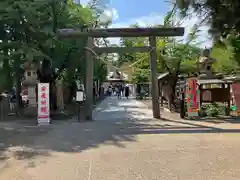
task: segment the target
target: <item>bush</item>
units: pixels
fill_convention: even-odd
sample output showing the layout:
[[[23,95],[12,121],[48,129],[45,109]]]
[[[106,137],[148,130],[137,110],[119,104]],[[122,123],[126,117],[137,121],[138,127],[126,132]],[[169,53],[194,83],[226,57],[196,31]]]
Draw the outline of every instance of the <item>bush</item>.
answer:
[[[220,107],[217,103],[211,103],[213,104],[208,104],[202,105],[200,112],[201,117],[202,116],[206,116],[215,117],[223,113],[220,112],[225,112],[225,111],[221,109],[224,107]]]

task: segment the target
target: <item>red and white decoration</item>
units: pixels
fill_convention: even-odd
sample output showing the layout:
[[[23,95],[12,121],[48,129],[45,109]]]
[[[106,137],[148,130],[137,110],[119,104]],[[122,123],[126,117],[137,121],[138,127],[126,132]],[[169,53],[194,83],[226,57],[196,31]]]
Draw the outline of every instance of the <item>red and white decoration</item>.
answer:
[[[38,83],[38,125],[46,125],[50,124],[50,109],[49,96],[49,92],[50,88],[49,87],[49,83]]]

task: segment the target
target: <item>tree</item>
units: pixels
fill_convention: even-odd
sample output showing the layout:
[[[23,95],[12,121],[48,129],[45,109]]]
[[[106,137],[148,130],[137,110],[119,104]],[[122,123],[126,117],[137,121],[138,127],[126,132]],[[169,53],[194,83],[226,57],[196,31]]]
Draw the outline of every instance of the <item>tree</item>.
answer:
[[[134,72],[133,76],[132,81],[133,82],[137,84],[143,84],[149,82],[149,76],[150,74],[148,69],[138,69]]]
[[[174,104],[173,101],[175,93],[175,89],[177,82],[179,74],[184,73],[193,73],[197,71],[196,61],[200,53],[200,48],[191,44],[191,43],[196,37],[196,32],[198,32],[198,24],[192,28],[192,31],[188,34],[188,38],[185,43],[180,42],[176,39],[167,37],[163,38],[157,38],[157,64],[158,72],[169,72],[170,76],[170,79],[168,84],[170,91],[168,92],[169,108]],[[120,63],[127,61],[132,63],[131,66],[133,66],[138,70],[134,73],[133,78],[136,81],[146,81],[146,75],[149,76],[149,57],[148,53],[129,53],[124,55],[118,60],[122,62]],[[164,25],[158,25],[161,26],[167,27],[179,25],[180,23],[174,21],[177,11],[176,7],[172,7],[174,8],[166,14],[164,21]],[[126,38],[122,40],[122,45],[133,47],[131,46],[142,46],[146,43],[146,39],[140,38]]]
[[[131,38],[125,37],[120,39],[120,46],[129,47],[133,47],[144,46],[146,41],[146,38],[140,37],[135,37]],[[133,63],[135,62],[146,55],[146,53],[125,53],[120,55],[118,62],[119,67],[120,66],[125,63]],[[132,27],[131,25],[130,27]]]
[[[215,1],[209,0],[201,0],[197,1],[187,0],[176,0],[176,4],[177,6],[181,11],[182,15],[186,15],[190,12],[188,11],[194,10],[197,14],[202,16],[206,22],[210,25],[212,34],[217,35],[217,36],[221,35],[225,36],[232,33],[233,31],[240,32],[240,24],[239,17],[240,19],[240,14],[238,10],[240,7],[240,2],[237,0],[225,0],[221,1],[219,0]]]
[[[175,0],[177,6],[181,11],[182,15],[186,16],[190,14],[194,11],[196,15],[204,21],[210,27],[210,31],[209,31],[212,35],[214,39],[214,44],[217,45],[232,46],[232,51],[234,59],[238,64],[239,67],[240,63],[240,20],[239,22],[240,17],[240,13],[238,10],[240,7],[240,2],[237,0],[222,0],[224,1],[216,0],[218,1],[206,0],[195,1],[189,0]]]
[[[56,35],[58,28],[83,28],[90,25],[95,21],[92,10],[87,7],[85,8],[80,5],[74,3],[70,0],[52,0],[48,1],[28,0],[4,0],[0,2],[0,24],[1,28],[0,39],[0,61],[2,65],[1,67],[1,80],[7,80],[1,82],[0,86],[2,90],[11,89],[14,83],[17,88],[17,93],[19,96],[21,89],[21,81],[22,71],[21,66],[24,62],[29,61],[35,62],[38,66],[42,62],[50,62],[55,75],[52,80],[53,84],[57,78],[62,77],[72,90],[75,86],[75,79],[83,79],[85,72],[84,63],[85,65],[86,38],[75,40],[59,40]],[[95,67],[95,73],[102,73],[101,82],[105,73],[102,63],[96,60]]]
[[[238,63],[236,62],[234,58],[233,49],[230,47],[226,47],[216,46],[216,45],[212,48],[211,53],[211,57],[217,60],[215,62],[213,67],[215,72],[227,74],[237,73],[236,72],[240,70],[239,69]]]

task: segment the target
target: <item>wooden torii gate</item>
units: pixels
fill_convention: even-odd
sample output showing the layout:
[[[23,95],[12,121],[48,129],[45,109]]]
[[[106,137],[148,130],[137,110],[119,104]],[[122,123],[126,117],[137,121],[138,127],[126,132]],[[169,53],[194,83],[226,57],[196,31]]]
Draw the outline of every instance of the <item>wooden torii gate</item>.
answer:
[[[60,38],[73,39],[88,37],[88,41],[86,49],[88,50],[86,56],[87,61],[86,80],[86,95],[85,112],[85,116],[86,120],[92,120],[92,113],[93,95],[92,90],[93,92],[93,55],[104,53],[117,53],[140,52],[150,52],[150,63],[151,77],[152,103],[153,117],[158,119],[160,118],[159,97],[157,78],[157,65],[156,61],[157,57],[156,46],[156,37],[184,36],[184,28],[179,27],[177,28],[99,28],[85,29],[84,31],[80,30],[68,29],[58,29],[58,35]],[[108,37],[149,37],[149,46],[139,47],[98,47],[94,46],[94,38],[106,38]]]

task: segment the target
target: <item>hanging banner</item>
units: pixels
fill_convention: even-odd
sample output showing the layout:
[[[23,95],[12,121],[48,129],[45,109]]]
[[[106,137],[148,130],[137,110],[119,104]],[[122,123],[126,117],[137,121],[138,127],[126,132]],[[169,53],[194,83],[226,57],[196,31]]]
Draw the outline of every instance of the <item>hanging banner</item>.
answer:
[[[188,117],[194,117],[198,116],[198,112],[200,107],[200,94],[197,82],[197,79],[195,79],[191,78],[193,79],[188,79],[187,81],[186,94],[187,110]]]
[[[38,124],[41,125],[46,125],[50,124],[50,111],[49,94],[50,89],[49,87],[49,83],[38,83]]]

